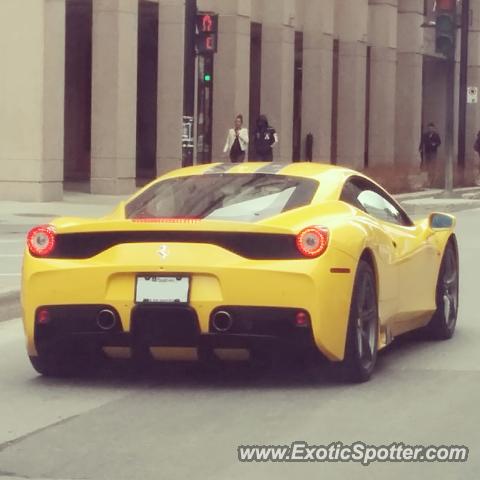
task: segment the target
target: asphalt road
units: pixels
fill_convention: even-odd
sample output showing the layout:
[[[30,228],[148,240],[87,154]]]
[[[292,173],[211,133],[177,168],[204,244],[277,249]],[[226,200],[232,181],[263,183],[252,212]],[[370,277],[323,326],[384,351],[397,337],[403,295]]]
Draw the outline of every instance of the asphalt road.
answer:
[[[311,479],[478,479],[480,470],[480,326],[478,311],[478,267],[480,263],[479,223],[480,209],[458,213],[458,233],[461,256],[461,308],[457,333],[452,340],[440,343],[416,339],[398,341],[380,356],[377,371],[369,383],[354,386],[343,384],[320,372],[292,370],[256,373],[241,369],[226,369],[223,373],[202,371],[196,367],[159,368],[140,376],[128,372],[123,365],[108,367],[93,377],[74,380],[51,380],[38,377],[29,366],[24,351],[21,324],[18,319],[0,323],[0,478],[144,480],[199,478],[213,480],[306,478]],[[407,444],[465,445],[470,448],[469,461],[463,464],[429,463],[414,464],[378,463],[365,467],[357,464],[289,463],[240,464],[237,459],[237,446],[243,444],[289,444],[297,439],[312,444],[329,444],[334,441],[385,444],[400,442]]]

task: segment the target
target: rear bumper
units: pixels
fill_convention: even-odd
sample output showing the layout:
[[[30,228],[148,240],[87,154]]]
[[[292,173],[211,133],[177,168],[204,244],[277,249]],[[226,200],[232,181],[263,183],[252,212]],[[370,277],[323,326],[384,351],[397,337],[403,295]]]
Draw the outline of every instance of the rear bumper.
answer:
[[[222,310],[231,311],[234,319],[228,332],[216,332],[212,321],[215,310],[212,314],[208,332],[201,333],[197,314],[193,308],[186,306],[148,305],[137,305],[131,311],[130,331],[124,331],[118,312],[111,305],[94,304],[88,305],[41,306],[36,310],[34,332],[34,342],[37,353],[44,354],[67,345],[74,349],[98,349],[116,347],[127,347],[132,355],[145,355],[151,348],[183,348],[197,351],[197,358],[210,355],[218,349],[246,350],[257,353],[279,350],[297,354],[308,354],[316,350],[310,322],[300,326],[295,325],[296,309],[285,308],[222,306]],[[115,321],[107,332],[97,324],[98,314],[106,310],[112,311]]]
[[[295,309],[308,312],[311,322],[311,333],[315,347],[330,360],[343,360],[350,301],[356,265],[355,259],[331,247],[321,258],[309,260],[286,260],[278,261],[245,259],[215,246],[199,244],[172,244],[169,248],[171,253],[167,260],[159,260],[157,243],[114,247],[93,258],[80,260],[34,258],[25,252],[22,285],[22,302],[24,326],[29,356],[37,354],[35,313],[40,306],[77,306],[106,305],[114,309],[118,316],[121,329],[119,333],[134,336],[135,282],[137,274],[175,274],[188,275],[191,280],[188,306],[195,311],[199,337],[207,337],[211,334],[210,319],[213,311],[223,306],[233,306],[249,308]],[[235,331],[231,334],[248,335],[265,335],[268,342],[271,331]],[[251,319],[254,325],[262,325],[262,318],[257,316]],[[348,273],[331,273],[336,268]],[[273,332],[274,337],[282,336]]]

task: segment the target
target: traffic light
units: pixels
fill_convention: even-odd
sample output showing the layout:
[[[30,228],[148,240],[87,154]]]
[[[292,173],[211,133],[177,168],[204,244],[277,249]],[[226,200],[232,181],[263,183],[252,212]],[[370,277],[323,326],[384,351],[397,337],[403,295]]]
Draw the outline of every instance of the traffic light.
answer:
[[[218,19],[218,15],[210,13],[201,12],[197,14],[196,21],[197,32],[196,39],[196,45],[197,53],[202,55],[215,53],[217,49]]]
[[[456,6],[457,0],[437,0],[436,5],[435,33],[436,39],[436,52],[441,54],[450,59],[455,58],[457,27],[457,19]]]
[[[205,87],[206,87],[213,82],[213,56],[208,55],[204,57],[204,60],[202,64],[199,68],[200,68],[200,73],[201,77],[200,77],[203,81]]]

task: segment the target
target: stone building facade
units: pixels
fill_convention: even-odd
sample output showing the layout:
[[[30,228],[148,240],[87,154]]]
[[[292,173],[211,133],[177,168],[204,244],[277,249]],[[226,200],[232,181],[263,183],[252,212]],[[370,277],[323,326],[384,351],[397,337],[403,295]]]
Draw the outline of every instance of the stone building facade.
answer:
[[[65,188],[84,188],[93,193],[122,194],[133,191],[139,183],[181,165],[181,142],[183,109],[185,0],[1,0],[0,7],[0,199],[49,201],[61,198]],[[422,125],[434,121],[443,137],[445,124],[445,62],[434,53],[433,29],[423,28],[431,0],[197,0],[198,9],[219,14],[218,50],[214,57],[212,83],[211,137],[209,159],[221,159],[226,133],[236,114],[242,113],[246,124],[252,126],[258,113],[265,113],[281,139],[275,150],[275,160],[286,162],[305,158],[306,134],[313,135],[313,160],[336,163],[360,169],[415,170],[419,164],[418,144]],[[468,85],[480,85],[480,0],[470,0],[471,15],[469,39]],[[480,124],[479,106],[470,103],[467,107],[467,167],[476,158],[471,147]]]

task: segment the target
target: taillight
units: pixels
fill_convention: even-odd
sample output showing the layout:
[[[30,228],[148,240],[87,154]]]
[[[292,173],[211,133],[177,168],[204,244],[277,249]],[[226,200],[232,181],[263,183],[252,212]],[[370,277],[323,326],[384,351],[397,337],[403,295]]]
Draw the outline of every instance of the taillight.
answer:
[[[313,226],[304,229],[296,236],[296,245],[301,254],[307,257],[312,258],[317,257],[324,253],[328,245],[329,237],[329,230],[323,227]]]
[[[309,327],[310,323],[310,319],[308,314],[306,312],[302,311],[298,311],[295,316],[295,320],[294,323],[296,327],[305,328],[305,327]]]
[[[54,227],[50,225],[42,225],[33,228],[29,232],[27,236],[27,242],[28,248],[31,254],[35,256],[45,256],[52,252],[55,246],[56,240]]]
[[[50,313],[47,309],[42,309],[38,311],[37,310],[36,320],[38,325],[47,325],[50,321],[51,320]]]

